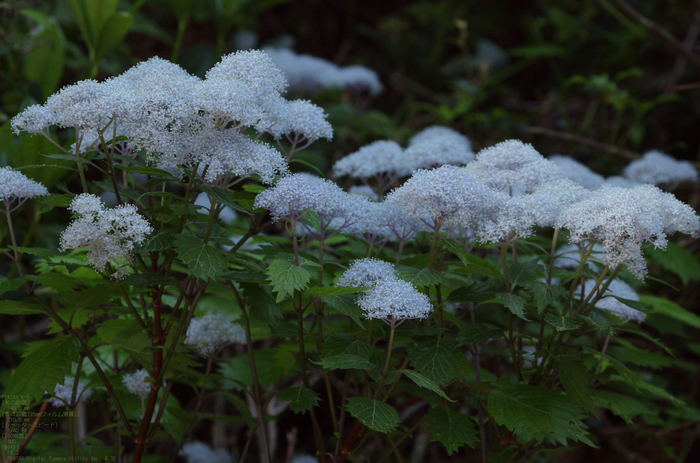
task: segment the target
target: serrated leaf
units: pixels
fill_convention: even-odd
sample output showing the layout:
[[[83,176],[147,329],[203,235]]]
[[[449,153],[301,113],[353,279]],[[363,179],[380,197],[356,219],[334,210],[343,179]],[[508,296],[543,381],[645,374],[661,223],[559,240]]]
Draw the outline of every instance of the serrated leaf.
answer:
[[[374,431],[382,433],[388,433],[394,430],[400,421],[398,413],[393,407],[377,400],[360,397],[353,397],[348,399],[348,403],[344,407],[352,416],[356,418],[363,424]]]
[[[290,402],[290,409],[295,413],[304,413],[319,404],[319,394],[304,386],[299,387],[290,387],[279,392],[277,396],[277,400],[283,402]]]
[[[345,334],[340,334],[336,333],[329,336],[324,340],[322,354],[325,357],[330,357],[345,354],[357,355],[358,356],[369,359],[371,356],[374,350],[373,346],[352,336]]]
[[[559,443],[567,446],[567,439],[583,442],[590,446],[595,447],[587,436],[587,428],[581,420],[585,417],[580,408],[559,392],[540,387],[520,385],[508,385],[494,390],[488,395],[487,402],[488,411],[497,423],[516,433],[525,442],[535,439],[538,443],[546,440],[552,444]]]
[[[505,336],[503,330],[484,324],[473,324],[475,325],[470,325],[464,328],[461,333],[457,337],[457,342],[461,345],[482,344],[488,340],[493,338],[497,339]]]
[[[627,394],[622,394],[610,391],[600,390],[594,390],[592,393],[592,400],[596,406],[606,408],[622,418],[630,424],[633,417],[644,414],[654,413],[656,410],[636,398],[631,397]]]
[[[282,301],[288,296],[293,296],[295,290],[302,290],[306,289],[311,278],[310,272],[301,266],[297,266],[283,259],[273,259],[269,264],[268,268],[266,273],[273,286],[272,290],[278,293],[276,301],[278,303]]]
[[[403,374],[413,381],[414,383],[423,388],[429,389],[437,394],[441,397],[451,402],[455,402],[454,400],[450,399],[440,387],[439,385],[427,377],[423,375],[416,371],[412,370],[405,369],[401,370]]]
[[[79,350],[77,340],[69,336],[63,336],[44,341],[38,341],[42,343],[36,348],[20,363],[15,372],[11,377],[8,385],[3,392],[3,396],[18,395],[30,396],[35,401],[40,400],[46,391],[53,391],[56,385],[63,382],[66,374],[70,373],[72,363],[77,360]],[[4,414],[8,409],[10,401],[4,401],[1,410]]]
[[[136,247],[135,252],[157,252],[170,249],[175,245],[175,235],[167,231],[161,231],[149,235],[146,241],[142,244]]]
[[[307,288],[306,293],[319,298],[324,298],[330,296],[335,296],[347,294],[353,294],[365,291],[372,288],[366,287],[316,287]]]
[[[453,240],[444,237],[440,239],[440,243],[446,247],[446,249],[455,254],[462,262],[466,268],[466,273],[472,274],[473,273],[481,274],[500,279],[503,278],[498,268],[494,265],[485,260],[468,253],[463,247]]]
[[[224,272],[227,269],[226,258],[222,251],[213,246],[211,243],[205,243],[199,238],[189,235],[181,235],[176,238],[176,249],[179,258],[187,267],[187,272],[191,275],[206,280],[213,279]]]
[[[483,282],[474,282],[468,285],[457,288],[450,293],[446,300],[453,302],[469,302],[478,303],[487,301],[495,298],[496,294],[504,290],[502,282],[492,280],[488,280]]]
[[[528,285],[536,280],[536,273],[539,265],[537,261],[523,262],[525,263],[511,264],[509,267],[509,276],[511,287],[522,286]]]
[[[546,322],[552,326],[558,331],[567,331],[577,329],[583,325],[583,321],[579,317],[563,316],[559,316],[548,314],[545,318]]]
[[[47,314],[40,304],[23,302],[10,300],[6,300],[4,301],[0,301],[0,314],[11,315],[20,315],[43,314]]]
[[[591,396],[591,391],[588,384],[588,375],[587,370],[583,362],[577,360],[559,359],[559,372],[562,385],[572,401],[590,413],[595,413],[595,408]]]
[[[179,280],[159,273],[143,273],[141,274],[134,274],[128,275],[117,281],[109,283],[112,284],[120,284],[123,286],[128,286],[128,285],[140,287],[145,287],[153,285],[160,285],[177,284]]]
[[[324,299],[325,303],[332,308],[349,317],[360,327],[364,329],[364,326],[361,318],[364,317],[364,311],[356,303],[356,298],[352,295],[342,295],[340,296],[329,296]]]
[[[688,325],[696,328],[700,328],[700,316],[688,311],[677,304],[665,298],[647,295],[639,295],[641,303],[650,305],[655,313],[660,313],[680,321]]]
[[[560,310],[560,313],[563,299],[566,295],[563,288],[557,285],[547,285],[546,283],[536,282],[533,286],[536,303],[537,303],[538,313],[541,314],[547,307],[552,306]]]
[[[599,319],[600,318],[586,316],[579,314],[578,317],[595,327],[595,328],[604,332],[610,335],[614,335],[614,331],[611,325],[603,320]]]
[[[425,286],[431,286],[440,284],[444,279],[442,273],[438,271],[430,269],[410,267],[405,265],[396,265],[395,270],[398,278],[409,282],[418,287]]]
[[[358,355],[346,354],[342,354],[329,357],[322,357],[319,362],[313,362],[317,363],[327,370],[344,369],[372,370],[376,368],[375,364],[366,358]]]
[[[26,254],[37,256],[42,258],[48,261],[53,257],[53,253],[45,248],[26,247],[8,246],[9,249],[15,250],[21,253]]]
[[[79,291],[64,292],[59,298],[59,300],[63,305],[72,309],[96,306],[110,301],[113,296],[113,288],[108,285],[99,285],[91,288],[84,288]]]
[[[509,309],[511,313],[522,319],[526,321],[531,321],[525,317],[524,299],[519,296],[508,293],[501,292],[496,294],[496,300],[502,303],[505,307]]]
[[[427,428],[432,434],[430,441],[437,441],[442,443],[446,448],[449,455],[458,450],[463,444],[473,448],[479,443],[479,431],[477,430],[473,421],[463,414],[446,408],[439,407],[429,411],[426,417]]]
[[[459,352],[453,339],[446,337],[437,337],[439,338],[430,339],[416,343],[409,351],[409,358],[412,362],[415,370],[421,373],[432,380],[437,384],[442,385],[457,377],[458,373],[465,359],[464,355]]]

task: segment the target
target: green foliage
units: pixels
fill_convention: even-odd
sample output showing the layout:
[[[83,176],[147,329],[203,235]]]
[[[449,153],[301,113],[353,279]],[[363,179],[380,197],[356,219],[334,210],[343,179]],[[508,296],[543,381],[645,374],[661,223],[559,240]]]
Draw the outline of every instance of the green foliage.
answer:
[[[188,235],[181,235],[176,238],[176,249],[179,258],[187,267],[188,273],[198,278],[207,279],[211,279],[224,272],[226,268],[226,261],[225,256],[222,251],[214,246],[210,243],[206,243],[202,240],[194,236]]]
[[[318,406],[320,400],[317,393],[303,386],[299,387],[291,387],[279,392],[277,396],[278,400],[283,402],[290,401],[290,408],[295,414],[300,413],[304,413],[312,409],[313,407]]]
[[[473,421],[463,414],[446,408],[438,407],[431,410],[427,415],[426,422],[428,429],[432,434],[431,441],[438,441],[443,444],[450,455],[464,445],[471,447],[476,447],[478,440],[478,431],[475,427]]]
[[[360,397],[353,397],[348,399],[347,403],[344,407],[348,412],[371,430],[382,433],[388,433],[394,430],[399,423],[399,416],[397,411],[391,406],[381,402],[379,400]]]

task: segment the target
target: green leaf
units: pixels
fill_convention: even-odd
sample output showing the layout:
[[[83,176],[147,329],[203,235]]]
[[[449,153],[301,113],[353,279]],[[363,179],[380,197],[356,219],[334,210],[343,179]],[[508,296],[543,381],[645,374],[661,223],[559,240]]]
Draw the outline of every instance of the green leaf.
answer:
[[[113,288],[107,285],[99,285],[91,288],[84,288],[80,291],[64,292],[58,300],[65,306],[73,309],[77,308],[92,307],[109,302],[113,296]]]
[[[190,275],[206,280],[215,278],[226,270],[227,265],[225,256],[221,250],[216,248],[210,243],[205,243],[200,239],[194,236],[188,235],[181,235],[176,238],[176,249],[179,258],[183,263],[187,265],[187,270]]]
[[[377,400],[360,397],[350,397],[348,402],[344,407],[352,416],[356,418],[363,424],[374,431],[382,433],[388,433],[394,430],[400,421],[398,413],[393,407]]]
[[[307,288],[306,292],[311,295],[320,298],[324,298],[330,296],[335,296],[347,294],[352,294],[365,291],[372,288],[366,287],[316,287]]]
[[[656,413],[656,409],[637,399],[629,396],[628,394],[622,394],[610,391],[600,390],[594,390],[592,393],[592,399],[596,407],[602,407],[608,409],[631,424],[633,417],[644,414]]]
[[[546,322],[552,326],[558,331],[565,331],[577,329],[581,327],[584,323],[581,319],[577,317],[565,316],[559,317],[561,316],[552,315],[548,314],[545,318]]]
[[[43,314],[47,314],[40,304],[23,302],[10,300],[6,300],[4,301],[0,301],[0,314],[11,315],[20,315]]]
[[[121,43],[124,39],[133,25],[134,19],[132,14],[128,12],[114,12],[107,20],[105,25],[99,33],[99,37],[96,44],[94,53],[96,62],[98,62]]]
[[[64,67],[66,51],[66,40],[62,30],[57,20],[47,16],[37,10],[23,9],[17,12],[30,18],[40,26],[33,28],[30,33],[32,37],[34,46],[23,54],[23,70],[27,79],[36,82],[42,90],[42,97],[47,98],[57,90],[64,71]]]
[[[531,321],[525,317],[524,299],[518,296],[508,293],[501,292],[496,294],[496,300],[502,303],[505,307],[509,309],[511,313],[522,319],[526,321]]]
[[[650,305],[655,313],[660,313],[680,321],[688,325],[696,328],[700,328],[700,316],[686,310],[675,303],[665,298],[647,295],[639,295],[640,301],[644,304]]]
[[[649,260],[657,264],[665,270],[678,275],[684,285],[688,285],[692,281],[700,281],[700,263],[696,255],[684,247],[674,242],[669,242],[666,250],[651,248],[646,249],[645,253],[649,258]]]
[[[431,286],[440,284],[444,278],[441,272],[434,270],[423,268],[417,268],[404,265],[396,265],[395,268],[398,278],[409,282],[418,287],[425,286]]]
[[[573,403],[570,399],[558,392],[541,387],[518,385],[508,385],[492,391],[488,396],[487,401],[488,411],[497,423],[516,433],[525,443],[533,439],[539,442],[546,440],[552,444],[559,443],[567,446],[567,439],[583,442],[590,446],[595,447],[586,434],[587,428],[581,420],[585,417],[579,407]]]
[[[426,417],[427,428],[432,434],[430,441],[437,441],[442,443],[446,448],[449,455],[458,450],[462,445],[466,445],[474,449],[479,442],[479,431],[477,430],[473,421],[463,414],[443,407],[439,407],[429,411]]]
[[[440,387],[439,385],[430,379],[416,371],[412,370],[404,369],[402,372],[417,385],[423,388],[429,389],[437,394],[441,397],[451,402],[455,402],[454,400],[450,399]]]
[[[579,314],[578,317],[593,326],[597,329],[602,331],[610,335],[614,335],[614,331],[610,323],[606,320],[598,317],[592,316],[586,316]],[[594,311],[591,315],[592,315],[596,312]]]
[[[142,244],[136,247],[135,252],[157,252],[171,249],[175,244],[175,240],[176,238],[174,234],[168,231],[159,231],[148,236],[147,240]]]
[[[272,348],[271,349],[254,350],[254,358],[257,375],[261,386],[266,387],[270,386],[278,380],[280,376],[294,366],[294,360],[291,353]],[[249,355],[245,353],[236,356],[220,364],[220,372],[226,379],[224,382],[224,388],[229,389],[243,390],[241,383],[248,387],[253,387],[255,383],[252,372]]]
[[[302,290],[306,289],[311,278],[310,272],[301,266],[297,266],[283,259],[273,259],[269,264],[266,274],[268,275],[268,280],[272,282],[273,286],[272,290],[278,293],[276,301],[278,303],[282,301],[288,296],[293,296],[295,290]]]
[[[208,196],[216,201],[246,214],[251,214],[247,209],[243,207],[232,198],[228,191],[222,188],[218,187],[212,187],[203,184],[199,186]]]
[[[327,370],[344,369],[372,370],[376,368],[375,364],[363,356],[348,354],[343,354],[327,357],[323,357],[317,363]]]
[[[511,288],[515,288],[517,286],[523,286],[528,285],[536,280],[536,273],[539,265],[537,261],[531,261],[527,262],[509,265],[509,276]]]
[[[503,279],[503,276],[498,267],[485,260],[471,254],[467,254],[464,258],[465,268],[463,273],[470,274],[481,274],[492,278]]]
[[[457,338],[459,345],[482,344],[492,338],[498,339],[504,337],[504,333],[502,329],[497,328],[484,324],[473,324],[475,325],[470,325],[463,329]]]
[[[561,311],[562,302],[566,296],[566,292],[561,286],[555,285],[547,285],[546,283],[538,282],[533,285],[535,298],[537,305],[539,315],[549,306],[553,306]]]
[[[35,401],[40,400],[46,391],[53,391],[56,385],[63,382],[66,375],[70,373],[72,363],[77,360],[79,350],[77,340],[69,336],[61,336],[53,339],[37,342],[38,346],[22,361],[10,379],[9,383],[3,392],[3,397],[14,395],[29,396]],[[8,409],[9,401],[4,401],[0,411],[4,414]]]
[[[590,413],[595,413],[595,408],[591,396],[591,391],[588,384],[588,372],[583,362],[576,360],[563,359],[559,358],[559,369],[560,379],[565,390],[570,397],[572,401]]]
[[[331,357],[344,354],[349,354],[359,356],[368,359],[371,357],[374,350],[373,346],[350,335],[336,333],[329,336],[324,340],[322,352],[322,357]]]
[[[54,256],[52,252],[47,249],[42,248],[30,247],[26,247],[8,246],[9,249],[15,250],[21,253],[26,254],[37,256],[42,258],[46,260],[51,260]]]
[[[290,402],[290,409],[295,413],[304,413],[319,404],[319,394],[304,386],[299,387],[290,387],[279,392],[277,396],[277,400],[283,402]]]
[[[457,377],[465,359],[464,355],[458,350],[454,340],[447,337],[438,337],[415,343],[411,348],[409,352],[409,358],[412,362],[415,370],[421,373],[436,383],[442,385]]]
[[[460,303],[465,302],[471,302],[476,303],[485,302],[495,298],[496,294],[504,289],[501,281],[488,280],[483,282],[473,282],[465,286],[459,287],[452,291],[447,298],[450,302],[456,302]]]

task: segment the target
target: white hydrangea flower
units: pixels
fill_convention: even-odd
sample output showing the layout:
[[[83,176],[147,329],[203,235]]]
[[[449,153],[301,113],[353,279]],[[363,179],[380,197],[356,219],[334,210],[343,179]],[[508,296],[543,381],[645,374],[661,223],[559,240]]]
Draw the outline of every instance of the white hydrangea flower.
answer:
[[[23,174],[8,167],[0,167],[0,200],[3,201],[10,212],[15,209],[21,204],[28,199],[48,195],[48,191],[42,184],[30,179]],[[11,207],[11,203],[15,201],[20,201],[16,205]]]
[[[644,321],[646,317],[646,313],[630,307],[612,296],[634,301],[639,301],[639,296],[628,284],[621,280],[616,279],[611,282],[603,296],[594,307],[612,312],[624,320],[623,322],[633,320],[640,323]],[[590,295],[595,285],[595,281],[591,280],[586,280],[585,284],[586,292],[584,299]],[[580,285],[577,290],[576,294],[580,296],[582,292]]]
[[[594,172],[584,165],[572,158],[567,156],[557,155],[549,156],[549,160],[555,164],[566,177],[575,182],[590,190],[596,190],[600,188],[605,181],[604,177]]]
[[[51,126],[57,124],[58,118],[54,113],[42,105],[35,104],[26,108],[12,119],[11,126],[16,136],[22,131],[26,131],[35,134],[39,133],[48,134],[47,129]]]
[[[98,271],[103,271],[111,260],[126,257],[129,261],[131,252],[136,244],[141,244],[153,230],[146,219],[141,216],[134,205],[122,205],[112,209],[107,209],[98,196],[88,194],[82,194],[74,198],[69,209],[78,215],[63,233],[60,240],[60,251],[71,249],[89,248],[88,263]]]
[[[405,163],[405,159],[403,156],[403,149],[396,142],[389,140],[379,140],[371,143],[362,147],[357,151],[346,156],[337,161],[333,167],[334,176],[339,177],[347,175],[354,178],[368,179],[374,177],[381,177],[390,180],[410,173]]]
[[[426,319],[433,309],[428,296],[418,291],[412,284],[402,280],[390,278],[382,281],[372,289],[365,292],[358,297],[358,304],[365,312],[366,319],[381,319],[389,323],[396,321],[410,319]]]
[[[224,313],[218,312],[213,312],[201,317],[192,318],[187,331],[185,343],[191,346],[198,352],[201,357],[208,357],[225,345],[233,342],[242,344],[246,344],[246,336],[243,328],[239,325],[232,322]]]
[[[589,197],[565,210],[557,220],[556,227],[568,229],[571,233],[570,242],[577,243],[583,240],[593,240],[601,242],[607,255],[607,262],[612,268],[624,263],[635,276],[642,279],[646,273],[646,265],[642,253],[642,246],[645,240],[657,247],[666,248],[666,234],[678,231],[688,234],[697,234],[700,230],[700,218],[689,206],[679,201],[671,194],[663,192],[657,188],[649,185],[644,185],[629,189],[605,186],[599,190],[591,193]]]
[[[372,258],[358,259],[342,275],[337,284],[341,286],[359,287],[374,286],[384,281],[397,278],[393,264]]]
[[[542,157],[533,147],[518,140],[507,140],[479,152],[476,156],[476,160],[465,167],[472,175],[476,176],[493,189],[509,193],[513,196],[524,193],[530,193],[541,184],[564,177],[556,165]]]
[[[668,155],[659,151],[653,150],[645,153],[641,159],[632,162],[624,169],[624,176],[632,182],[646,184],[663,185],[670,189],[674,188],[683,182],[697,182],[698,178],[698,172],[690,161],[679,161]]]
[[[147,397],[150,393],[151,389],[151,383],[144,381],[149,375],[145,369],[140,369],[135,372],[126,375],[121,379],[128,391],[143,398]]]
[[[301,135],[310,142],[320,138],[331,140],[333,136],[333,130],[331,125],[327,120],[327,115],[322,108],[306,100],[300,100],[288,101],[284,100],[283,104],[278,106],[278,114],[274,114],[275,122],[267,131],[277,139],[284,135],[298,134]]]
[[[412,172],[419,169],[426,169],[448,164],[453,165],[466,165],[474,159],[474,155],[469,139],[465,136],[448,127],[440,126],[433,126],[425,129],[413,137],[403,155],[406,168]]]
[[[379,197],[375,190],[369,185],[354,185],[349,188],[348,193],[365,197],[371,201],[376,202],[379,200]]]
[[[81,400],[86,402],[90,398],[94,391],[92,388],[85,388],[84,382],[79,381],[76,392],[76,403],[71,402],[72,395],[75,382],[75,378],[71,377],[65,377],[63,385],[57,384],[54,389],[54,397],[48,400],[48,403],[56,407],[64,407],[74,405]]]
[[[605,178],[604,185],[615,187],[631,189],[640,184],[630,180],[620,176],[613,176]]]
[[[213,450],[210,446],[203,442],[199,441],[185,443],[179,453],[180,456],[184,458],[187,463],[233,463],[234,459],[225,449],[219,449]]]

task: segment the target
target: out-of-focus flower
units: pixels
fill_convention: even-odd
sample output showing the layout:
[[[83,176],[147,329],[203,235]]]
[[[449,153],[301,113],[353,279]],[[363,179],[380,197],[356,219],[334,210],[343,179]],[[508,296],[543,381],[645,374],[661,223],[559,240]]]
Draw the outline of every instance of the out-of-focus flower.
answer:
[[[224,314],[220,312],[213,312],[201,317],[196,317],[191,320],[187,331],[185,343],[191,346],[203,357],[209,356],[225,345],[233,342],[242,344],[246,343],[246,336],[243,328],[239,325],[234,323]]]

